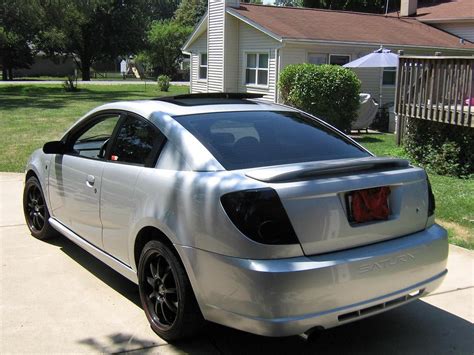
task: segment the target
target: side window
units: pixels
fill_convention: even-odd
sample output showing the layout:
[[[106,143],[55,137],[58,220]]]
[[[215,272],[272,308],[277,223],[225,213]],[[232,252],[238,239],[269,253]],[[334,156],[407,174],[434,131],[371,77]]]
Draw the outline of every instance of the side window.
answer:
[[[111,150],[110,160],[147,166],[151,166],[155,163],[156,156],[164,140],[164,136],[150,123],[142,119],[129,116],[118,130],[117,135]]]
[[[115,113],[114,115],[110,115],[100,116],[92,125],[87,127],[81,134],[80,132],[78,138],[73,139],[72,144],[73,154],[94,159],[100,159],[104,158],[106,148],[115,127],[121,116]]]

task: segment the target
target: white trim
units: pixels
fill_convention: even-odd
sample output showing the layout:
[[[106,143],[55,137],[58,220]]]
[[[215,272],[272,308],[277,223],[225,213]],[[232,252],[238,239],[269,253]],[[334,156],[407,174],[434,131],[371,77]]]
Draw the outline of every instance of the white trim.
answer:
[[[271,50],[248,50],[243,52],[244,57],[243,64],[244,62],[243,73],[243,85],[248,88],[263,89],[269,90],[270,68],[270,54]],[[255,69],[256,73],[255,79],[256,83],[254,84],[246,82],[246,75],[247,69]],[[267,70],[267,85],[258,84],[258,70]],[[248,54],[256,54],[256,68],[247,68],[247,58]],[[260,54],[267,54],[268,58],[267,64],[267,68],[259,68],[259,58]]]
[[[328,63],[326,64],[331,64],[331,57],[340,56],[349,57],[348,63],[351,62],[352,55],[350,54],[343,54],[345,53],[340,54],[332,53],[331,55],[331,52],[328,56]],[[346,62],[345,64],[347,64]]]
[[[358,42],[342,41],[319,40],[311,39],[283,38],[282,38],[282,41],[291,44],[311,44],[332,45],[348,46],[346,45],[354,46],[368,46],[373,47],[380,48],[380,46],[386,47],[407,48],[421,49],[440,50],[468,51],[472,52],[473,48],[447,47],[439,47],[416,45],[397,44],[383,43]]]
[[[264,27],[258,24],[233,10],[232,8],[227,8],[227,13],[235,17],[245,23],[249,25],[266,34],[276,40],[280,42],[282,42],[282,37],[281,37],[270,31]]]
[[[187,50],[190,45],[201,35],[203,31],[201,31],[204,24],[206,25],[206,30],[208,26],[207,21],[208,13],[206,12],[196,26],[193,32],[182,47],[181,49],[183,53],[187,54]]]
[[[421,14],[420,16],[416,18],[419,21],[423,23],[429,24],[434,23],[471,23],[474,21],[474,17],[460,18],[443,18],[427,19],[423,19]]]

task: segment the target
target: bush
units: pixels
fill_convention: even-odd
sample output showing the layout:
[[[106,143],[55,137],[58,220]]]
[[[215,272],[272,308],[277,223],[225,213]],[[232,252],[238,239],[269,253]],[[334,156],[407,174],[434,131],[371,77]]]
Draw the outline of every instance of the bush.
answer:
[[[80,90],[77,87],[77,78],[71,75],[68,75],[66,79],[63,83],[63,87],[66,92],[75,92]]]
[[[359,99],[360,81],[353,71],[340,66],[330,65],[298,64],[287,66],[281,73],[279,83],[279,88],[283,102],[317,116],[341,130],[349,131],[351,127],[351,124],[356,118],[359,105]]]
[[[157,83],[160,91],[168,92],[170,85],[170,77],[166,75],[159,75],[157,79]]]
[[[456,126],[448,124],[418,119],[412,119],[408,121],[406,133],[404,139],[404,148],[413,160],[430,170],[438,174],[462,177],[467,177],[474,173],[474,129],[467,127]]]

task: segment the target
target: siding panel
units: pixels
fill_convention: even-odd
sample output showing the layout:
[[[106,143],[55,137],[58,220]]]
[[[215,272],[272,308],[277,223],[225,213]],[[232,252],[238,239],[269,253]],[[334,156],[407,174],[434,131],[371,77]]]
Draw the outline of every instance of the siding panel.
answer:
[[[192,45],[189,49],[191,51],[190,62],[190,71],[191,89],[191,93],[196,93],[207,92],[207,80],[198,80],[199,62],[199,53],[203,52],[207,52],[207,32],[204,32]]]
[[[240,21],[239,26],[239,62],[238,66],[239,70],[238,79],[238,87],[240,92],[259,93],[264,94],[264,99],[271,101],[275,101],[276,71],[276,49],[279,47],[280,43],[267,35]],[[246,52],[260,52],[269,54],[269,62],[268,87],[263,87],[247,86],[245,83],[245,70],[246,60],[245,58]]]
[[[225,4],[225,0],[209,0],[209,7],[208,32],[208,92],[222,92],[224,88],[224,26]]]
[[[471,23],[454,23],[436,24],[432,25],[442,30],[469,41],[474,43],[474,21]]]

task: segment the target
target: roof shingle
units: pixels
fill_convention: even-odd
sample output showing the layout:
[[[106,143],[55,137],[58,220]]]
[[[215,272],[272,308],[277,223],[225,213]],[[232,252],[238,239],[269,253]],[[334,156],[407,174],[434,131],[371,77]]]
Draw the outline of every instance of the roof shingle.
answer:
[[[421,7],[417,8],[417,18],[422,21],[427,20],[442,20],[451,19],[455,20],[464,19],[471,19],[474,21],[474,0],[443,0],[445,1],[432,5],[428,5]]]
[[[388,16],[363,13],[316,9],[269,6],[264,5],[242,4],[239,8],[232,8],[232,11],[263,27],[278,36],[285,39],[349,42],[390,45],[423,46],[423,47],[442,48],[474,49],[474,44],[467,42],[461,45],[459,38],[420,22],[413,18],[399,18],[395,16]]]

